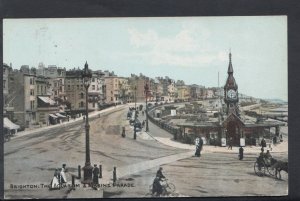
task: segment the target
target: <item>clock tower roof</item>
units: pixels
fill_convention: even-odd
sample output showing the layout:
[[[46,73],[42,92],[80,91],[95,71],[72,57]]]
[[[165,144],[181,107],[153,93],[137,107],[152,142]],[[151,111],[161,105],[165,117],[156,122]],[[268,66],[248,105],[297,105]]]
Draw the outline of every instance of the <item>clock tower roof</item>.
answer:
[[[232,55],[230,51],[229,56],[229,64],[227,74],[228,72],[228,77],[226,83],[224,87],[225,91],[227,89],[233,89],[237,90],[238,88],[238,86],[236,82],[234,77],[233,76],[233,70],[231,57]]]
[[[229,54],[229,63],[228,70],[228,74],[233,74],[233,70],[231,58],[231,51]]]

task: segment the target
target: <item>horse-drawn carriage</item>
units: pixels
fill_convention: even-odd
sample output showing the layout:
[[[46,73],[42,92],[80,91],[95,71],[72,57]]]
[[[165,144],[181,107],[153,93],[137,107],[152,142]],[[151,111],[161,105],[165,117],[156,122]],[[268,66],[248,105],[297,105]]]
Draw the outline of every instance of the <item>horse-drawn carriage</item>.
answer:
[[[275,176],[276,179],[281,179],[281,173],[280,175],[281,170],[283,170],[288,173],[288,162],[277,160],[271,157],[272,158],[265,158],[267,157],[260,155],[262,156],[257,157],[257,158],[254,164],[254,170],[256,174],[257,175],[261,177],[267,175],[267,174],[270,176]]]

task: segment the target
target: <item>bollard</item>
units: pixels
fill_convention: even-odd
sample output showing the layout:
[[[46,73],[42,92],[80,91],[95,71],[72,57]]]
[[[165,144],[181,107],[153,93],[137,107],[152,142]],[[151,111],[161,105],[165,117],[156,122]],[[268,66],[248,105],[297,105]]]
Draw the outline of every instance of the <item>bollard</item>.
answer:
[[[75,175],[72,175],[72,188],[70,189],[75,190]]]
[[[102,165],[99,165],[99,178],[102,178]]]
[[[78,179],[81,179],[81,167],[82,166],[78,165]]]
[[[116,167],[114,167],[113,174],[113,183],[115,183],[117,179],[116,174]]]

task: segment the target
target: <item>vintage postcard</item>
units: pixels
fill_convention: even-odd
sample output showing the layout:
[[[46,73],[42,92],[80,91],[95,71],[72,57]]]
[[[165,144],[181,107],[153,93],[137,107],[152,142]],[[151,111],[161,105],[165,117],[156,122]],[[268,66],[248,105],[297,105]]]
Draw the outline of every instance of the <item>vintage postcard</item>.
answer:
[[[3,19],[3,91],[4,181],[4,199],[49,198],[113,198],[142,197],[207,197],[242,196],[288,196],[288,137],[287,16],[229,16],[225,17],[143,17],[121,18],[71,18]]]

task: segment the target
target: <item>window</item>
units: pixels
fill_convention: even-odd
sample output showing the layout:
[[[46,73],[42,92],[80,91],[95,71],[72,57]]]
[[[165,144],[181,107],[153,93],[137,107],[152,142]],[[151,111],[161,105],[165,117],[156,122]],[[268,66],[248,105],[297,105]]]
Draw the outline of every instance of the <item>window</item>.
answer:
[[[33,79],[31,77],[30,79],[30,85],[34,84],[33,83]]]
[[[55,81],[54,86],[55,87],[57,87],[57,83]]]
[[[93,108],[95,108],[95,102],[93,102]]]
[[[92,90],[95,90],[95,85],[92,85]]]
[[[113,97],[111,97],[111,101],[113,101]]]
[[[57,95],[57,91],[55,91],[55,95]]]
[[[84,98],[84,93],[81,93],[80,96],[82,98]]]
[[[32,89],[30,89],[30,95],[34,96],[32,95],[34,95],[34,90]]]
[[[92,82],[95,82],[95,78],[92,78]]]
[[[39,92],[40,86],[38,84],[37,89],[37,94],[39,94]]]
[[[68,85],[68,90],[70,90],[70,85]]]
[[[79,90],[79,85],[77,85],[77,90]]]

